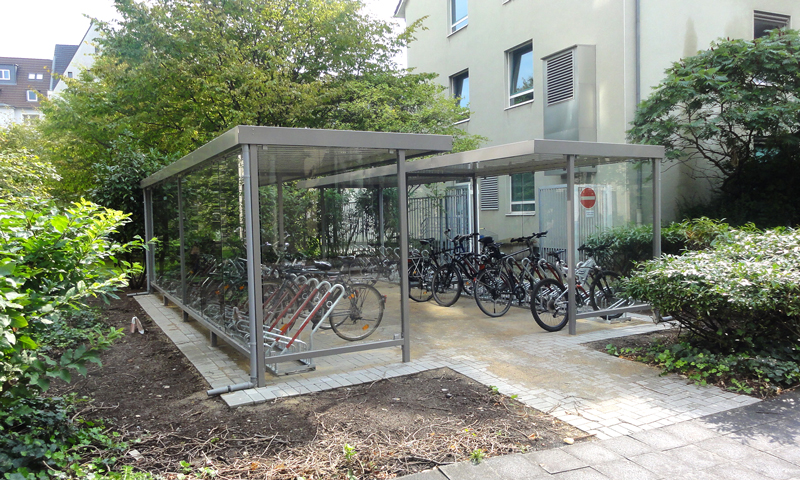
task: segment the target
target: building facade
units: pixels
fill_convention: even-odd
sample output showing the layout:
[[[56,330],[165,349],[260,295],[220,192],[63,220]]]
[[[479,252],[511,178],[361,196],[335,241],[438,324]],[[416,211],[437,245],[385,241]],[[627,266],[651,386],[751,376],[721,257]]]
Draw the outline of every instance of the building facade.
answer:
[[[800,2],[793,0],[566,0],[551,2],[529,0],[401,0],[395,13],[409,24],[422,18],[426,29],[417,31],[415,41],[408,47],[408,66],[420,72],[434,72],[455,98],[469,107],[471,117],[460,124],[468,131],[489,138],[488,146],[538,138],[624,143],[638,103],[663,79],[665,70],[674,62],[708,48],[711,42],[721,37],[753,39],[771,28],[791,27],[794,19],[800,18]],[[536,197],[541,189],[564,183],[563,172],[549,172],[481,180],[481,224],[500,232],[511,219],[528,233],[540,230]],[[709,187],[690,179],[686,166],[663,165],[663,219],[674,220],[681,201],[690,204],[707,198]],[[618,188],[640,189],[648,175],[631,167],[611,179],[591,171],[582,172],[584,183],[602,185],[616,182]],[[647,222],[648,207],[634,201],[616,211],[630,222]],[[624,223],[622,217],[613,224]]]
[[[34,59],[10,57],[0,57],[0,125],[6,125],[10,123],[17,123],[38,118],[40,114],[39,106],[40,100],[47,97],[51,79],[50,70],[52,63],[52,59]]]

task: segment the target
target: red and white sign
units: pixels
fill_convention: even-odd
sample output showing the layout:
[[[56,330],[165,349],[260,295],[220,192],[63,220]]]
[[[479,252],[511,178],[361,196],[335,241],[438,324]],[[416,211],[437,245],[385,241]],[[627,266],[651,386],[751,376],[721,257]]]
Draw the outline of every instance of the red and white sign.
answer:
[[[589,209],[594,207],[596,202],[596,196],[595,191],[591,188],[584,188],[581,192],[579,198],[581,205],[586,208]]]

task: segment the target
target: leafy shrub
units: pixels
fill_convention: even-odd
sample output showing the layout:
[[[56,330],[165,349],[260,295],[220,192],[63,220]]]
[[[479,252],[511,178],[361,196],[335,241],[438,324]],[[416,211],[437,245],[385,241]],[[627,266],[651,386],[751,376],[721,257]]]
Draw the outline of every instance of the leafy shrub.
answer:
[[[138,241],[120,245],[108,238],[114,229],[128,221],[126,215],[83,200],[63,209],[50,202],[0,200],[0,402],[2,441],[11,443],[0,449],[7,458],[0,459],[0,465],[6,466],[23,478],[36,478],[49,468],[60,467],[72,461],[70,455],[100,435],[92,426],[73,420],[68,413],[71,404],[41,398],[53,377],[69,382],[73,371],[85,375],[87,362],[99,362],[99,355],[121,332],[76,328],[90,319],[73,313],[84,307],[82,302],[89,296],[115,296],[113,292],[127,283],[125,270],[139,269],[123,262],[118,269],[116,257],[139,245]]]
[[[586,243],[592,246],[605,245],[610,247],[599,257],[599,263],[608,269],[627,274],[640,262],[652,259],[652,253],[653,229],[651,225],[632,225],[609,229],[592,235],[588,238]],[[727,235],[731,231],[731,227],[722,221],[702,217],[697,219],[675,222],[661,229],[662,254],[677,254],[684,250],[700,250],[708,248],[715,242],[718,237]],[[756,229],[751,225],[747,225],[745,230],[752,231]]]
[[[746,353],[721,354],[693,345],[687,341],[679,341],[667,347],[656,342],[646,347],[626,348],[619,349],[609,344],[607,348],[608,353],[620,357],[631,358],[660,367],[663,371],[683,374],[700,385],[715,384],[730,390],[748,394],[755,393],[765,397],[778,393],[780,389],[794,386],[800,383],[800,352],[793,348],[789,351],[769,350],[760,354]]]
[[[800,232],[781,229],[770,230],[762,233],[751,228],[751,231],[727,230],[717,236],[708,249],[699,251],[688,251],[681,255],[666,255],[659,259],[646,262],[625,283],[628,294],[649,303],[666,315],[670,315],[704,347],[715,353],[732,353],[770,350],[778,348],[791,348],[800,342],[800,271],[797,267],[800,262]]]

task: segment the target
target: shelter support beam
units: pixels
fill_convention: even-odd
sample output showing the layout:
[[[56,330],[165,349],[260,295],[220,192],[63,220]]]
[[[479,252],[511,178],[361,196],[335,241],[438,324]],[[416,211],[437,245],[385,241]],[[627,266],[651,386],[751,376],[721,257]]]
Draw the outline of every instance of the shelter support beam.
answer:
[[[143,190],[144,200],[144,213],[145,241],[148,242],[153,239],[154,234],[153,221],[152,196],[152,189],[147,188]],[[155,244],[148,244],[145,261],[147,288],[147,293],[152,293],[152,284],[155,278],[154,267]]]
[[[477,174],[474,174],[471,179],[472,191],[472,233],[479,232],[479,220],[478,216],[479,208],[479,199],[478,178]],[[479,238],[477,236],[473,238],[473,252],[477,254],[479,251]]]
[[[378,187],[377,190],[378,201],[379,227],[379,239],[381,247],[381,254],[384,255],[386,254],[385,249],[384,226],[384,210],[383,191],[383,187]]]
[[[576,295],[576,255],[575,222],[575,200],[574,196],[575,184],[575,155],[566,155],[567,161],[567,224],[566,228],[567,238],[567,248],[566,259],[568,267],[567,278],[568,312],[569,335],[577,335],[576,312],[577,308]]]
[[[410,324],[409,301],[408,256],[409,247],[408,232],[408,196],[406,166],[406,150],[397,150],[397,180],[400,253],[400,263],[399,267],[400,279],[400,306],[402,346],[402,361],[407,362],[411,361],[410,352]]]
[[[179,251],[180,273],[181,283],[180,298],[182,302],[186,303],[187,293],[187,282],[186,259],[185,231],[184,218],[184,205],[182,187],[183,183],[183,177],[179,177],[177,184],[178,210],[179,244]],[[186,316],[183,321],[187,321]]]
[[[285,247],[286,239],[285,235],[284,214],[283,191],[283,179],[279,174],[277,177],[277,202],[278,214],[277,213],[278,220],[278,252],[285,252],[286,248]]]
[[[265,374],[266,370],[265,351],[263,339],[263,311],[261,307],[263,303],[262,297],[260,215],[258,164],[256,146],[243,145],[242,150],[245,221],[245,242],[248,255],[247,269],[248,289],[248,305],[250,325],[250,381],[254,386],[261,387],[266,385]],[[282,219],[282,189],[280,181],[278,185],[280,218]]]
[[[661,256],[661,224],[662,220],[661,211],[661,163],[659,158],[652,158],[652,165],[653,191],[653,257],[657,258]]]
[[[325,188],[319,188],[320,218],[320,239],[321,253],[323,259],[328,257],[327,238],[326,206],[325,197]]]

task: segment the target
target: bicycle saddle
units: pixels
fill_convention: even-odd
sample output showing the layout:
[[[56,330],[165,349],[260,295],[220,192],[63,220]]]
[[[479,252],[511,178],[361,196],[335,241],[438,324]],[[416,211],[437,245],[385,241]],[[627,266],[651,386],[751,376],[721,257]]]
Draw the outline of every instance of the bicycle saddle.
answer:
[[[494,242],[493,238],[494,237],[489,236],[478,239],[480,240],[478,241],[484,245],[490,244]]]
[[[314,267],[318,269],[323,271],[327,271],[332,269],[332,264],[328,262],[324,261],[315,260],[313,263]]]

